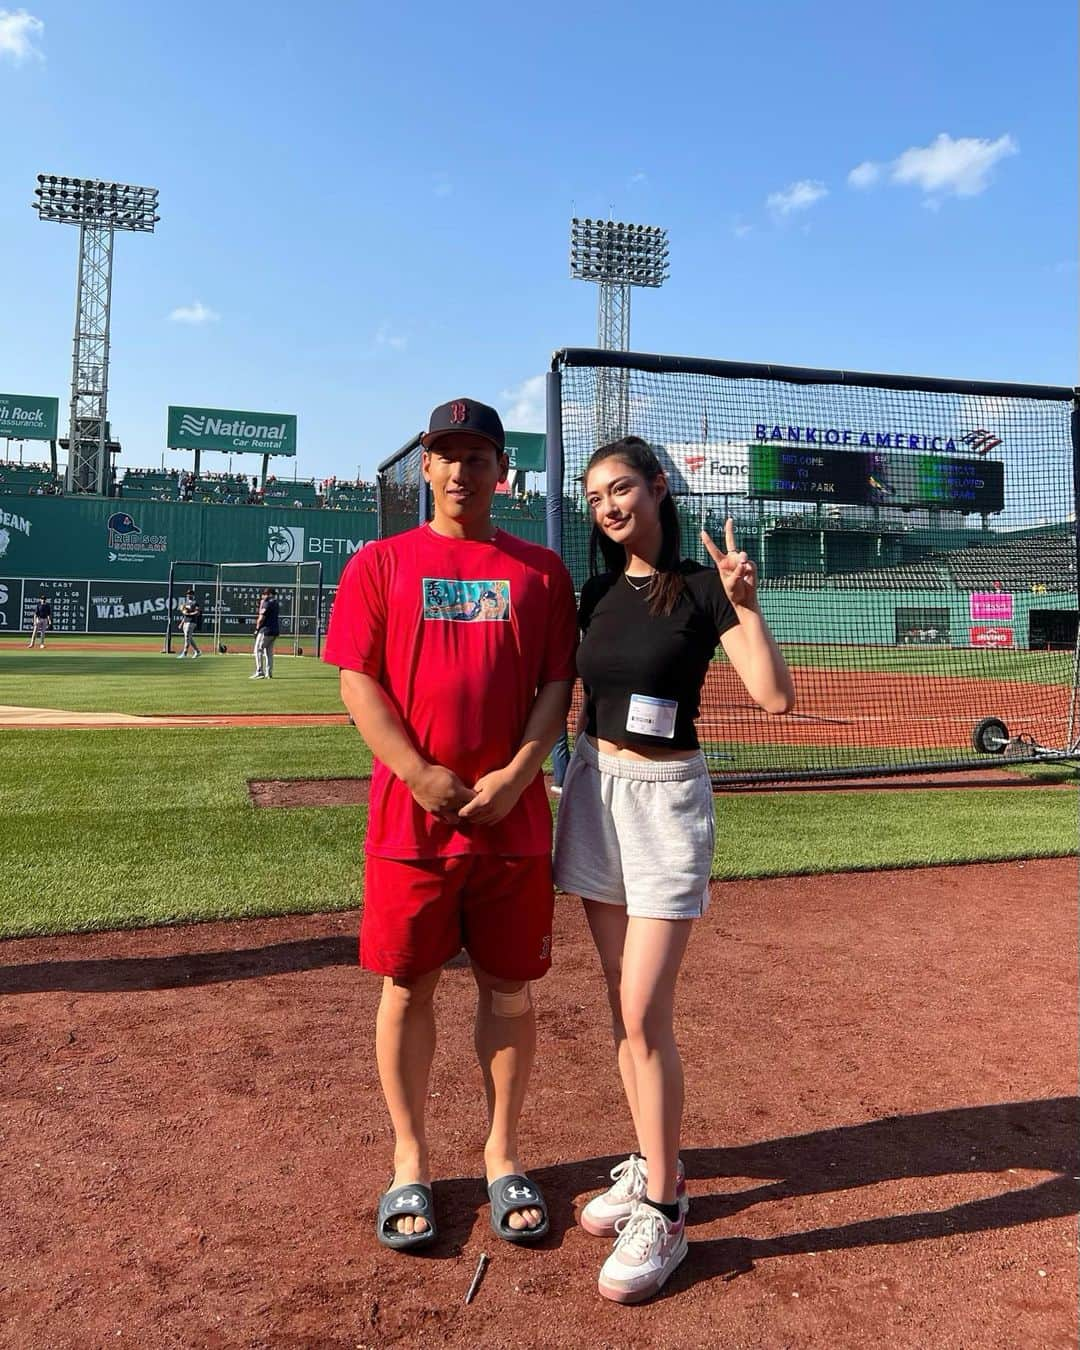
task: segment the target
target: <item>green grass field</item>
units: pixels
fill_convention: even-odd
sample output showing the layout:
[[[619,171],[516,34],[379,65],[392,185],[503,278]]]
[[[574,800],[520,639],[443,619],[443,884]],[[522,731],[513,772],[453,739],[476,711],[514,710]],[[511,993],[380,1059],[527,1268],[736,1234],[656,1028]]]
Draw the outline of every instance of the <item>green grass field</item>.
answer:
[[[361,852],[366,812],[358,807],[255,810],[248,799],[248,778],[368,776],[371,758],[351,726],[264,728],[7,729],[0,736],[0,937],[352,908],[362,901]],[[713,875],[720,879],[1070,854],[1077,848],[1077,809],[1075,792],[961,791],[832,791],[721,796],[716,801],[718,831]],[[279,658],[272,683],[249,682],[250,662],[231,657],[179,662],[155,653],[65,651],[58,642],[42,653],[0,648],[0,704],[133,713],[340,712],[336,671],[310,659]]]
[[[0,648],[0,705],[58,708],[74,712],[107,711],[136,714],[343,712],[338,692],[338,671],[310,657],[276,656],[273,681],[252,681],[253,664],[249,656],[231,655],[179,659],[154,651],[96,652],[68,649],[57,641],[43,650]]]
[[[852,647],[785,644],[783,648],[786,660],[792,667],[853,670],[861,672],[903,675],[943,675],[961,678],[1054,685],[1067,685],[1072,683],[1073,655],[1065,652],[1006,651],[920,647]]]

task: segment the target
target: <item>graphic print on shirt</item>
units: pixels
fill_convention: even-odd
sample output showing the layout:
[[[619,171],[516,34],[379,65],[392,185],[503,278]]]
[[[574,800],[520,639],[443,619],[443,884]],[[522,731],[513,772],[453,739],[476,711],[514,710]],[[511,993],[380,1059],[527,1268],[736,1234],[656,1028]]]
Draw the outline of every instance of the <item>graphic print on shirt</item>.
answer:
[[[425,620],[478,622],[491,621],[509,621],[511,600],[509,580],[469,580],[433,578],[423,578],[422,583],[422,615]]]

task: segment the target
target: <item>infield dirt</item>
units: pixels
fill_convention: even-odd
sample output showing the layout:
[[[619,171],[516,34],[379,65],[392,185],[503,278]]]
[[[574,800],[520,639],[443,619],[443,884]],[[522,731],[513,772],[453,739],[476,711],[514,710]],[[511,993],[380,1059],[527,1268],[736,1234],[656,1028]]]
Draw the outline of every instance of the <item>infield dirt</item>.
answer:
[[[1055,860],[719,885],[689,948],[677,1018],[688,1078],[684,1153],[691,1195],[690,1256],[659,1300],[634,1310],[604,1303],[594,1285],[606,1248],[575,1225],[574,1212],[632,1143],[612,1061],[605,999],[578,902],[559,901],[556,969],[536,990],[541,1049],[522,1134],[523,1155],[552,1204],[553,1234],[539,1250],[514,1250],[491,1235],[479,1171],[484,1111],[471,1045],[472,979],[464,967],[447,970],[438,997],[440,1040],[429,1105],[441,1239],[429,1258],[408,1258],[380,1248],[373,1235],[374,1199],[389,1177],[391,1142],[370,1047],[378,981],[355,968],[355,915],[334,915],[1,943],[0,1345],[16,1350],[87,1350],[107,1346],[350,1350],[438,1341],[445,1346],[626,1347],[933,1347],[937,1350],[1075,1346],[1077,1280],[1076,863]],[[481,1250],[492,1259],[474,1304],[462,1302]]]

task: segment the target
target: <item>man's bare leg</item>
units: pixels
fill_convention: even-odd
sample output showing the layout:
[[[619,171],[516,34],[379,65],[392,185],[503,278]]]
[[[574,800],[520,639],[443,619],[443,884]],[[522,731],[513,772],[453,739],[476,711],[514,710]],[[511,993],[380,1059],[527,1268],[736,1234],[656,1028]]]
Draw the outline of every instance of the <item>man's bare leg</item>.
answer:
[[[503,1176],[523,1172],[517,1153],[517,1130],[535,1055],[536,1035],[535,1014],[531,1005],[516,1015],[500,1015],[493,1004],[492,993],[508,996],[511,1004],[527,990],[527,982],[498,980],[474,965],[473,972],[478,988],[475,1045],[485,1084],[490,1128],[484,1151],[486,1175],[489,1183]],[[509,1227],[518,1230],[537,1227],[543,1220],[542,1210],[530,1208],[510,1211],[506,1220]]]
[[[413,1182],[430,1183],[430,1167],[425,1129],[425,1108],[436,1039],[433,998],[442,968],[411,981],[385,978],[376,1023],[376,1054],[381,1085],[395,1133],[393,1188]],[[409,1215],[397,1219],[397,1231],[402,1233],[425,1232],[428,1226],[426,1219]]]

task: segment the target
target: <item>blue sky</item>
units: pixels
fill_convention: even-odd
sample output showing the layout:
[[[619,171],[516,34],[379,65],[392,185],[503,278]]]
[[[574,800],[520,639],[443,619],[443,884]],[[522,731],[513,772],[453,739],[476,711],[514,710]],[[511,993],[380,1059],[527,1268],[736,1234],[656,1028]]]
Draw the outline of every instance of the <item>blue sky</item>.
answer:
[[[636,349],[780,363],[1071,384],[1077,382],[1076,41],[1074,8],[1058,3],[800,3],[547,6],[229,2],[165,7],[101,0],[91,5],[28,0],[27,8],[0,10],[0,144],[0,390],[68,397],[77,236],[74,229],[39,222],[29,206],[38,171],[157,185],[162,219],[154,237],[117,236],[109,413],[127,465],[160,463],[169,402],[298,413],[300,475],[372,476],[376,464],[423,425],[431,405],[464,393],[496,404],[516,430],[541,429],[541,379],[554,348],[594,342],[596,288],[568,279],[568,220],[574,213],[661,224],[670,230],[671,278],[661,291],[635,291],[631,336]]]

